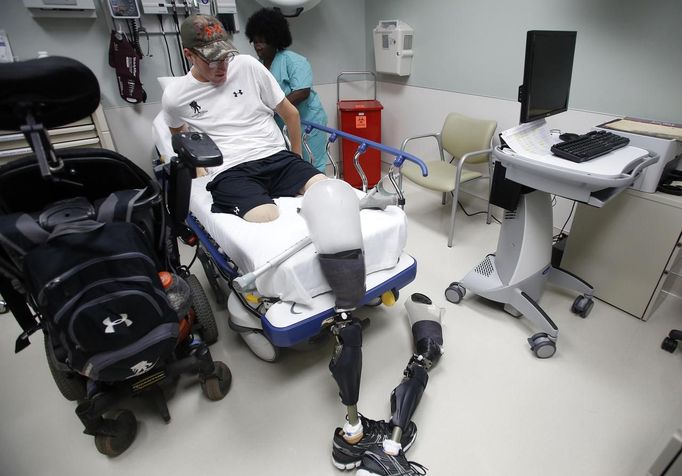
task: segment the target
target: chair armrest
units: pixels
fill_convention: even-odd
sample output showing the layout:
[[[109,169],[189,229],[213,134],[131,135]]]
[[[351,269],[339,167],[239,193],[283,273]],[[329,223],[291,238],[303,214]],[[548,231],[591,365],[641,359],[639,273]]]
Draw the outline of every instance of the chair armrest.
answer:
[[[406,138],[403,142],[401,146],[401,151],[405,151],[406,146],[410,141],[420,139],[427,138],[431,137],[436,139],[438,146],[441,159],[443,161],[445,160],[443,152],[441,137],[441,133],[439,132],[437,133],[432,133],[417,135]]]
[[[485,153],[489,154],[492,152],[492,148],[489,148],[485,149],[476,151],[472,151],[465,154],[459,159],[457,167],[460,169],[468,159],[474,156],[480,155]]]

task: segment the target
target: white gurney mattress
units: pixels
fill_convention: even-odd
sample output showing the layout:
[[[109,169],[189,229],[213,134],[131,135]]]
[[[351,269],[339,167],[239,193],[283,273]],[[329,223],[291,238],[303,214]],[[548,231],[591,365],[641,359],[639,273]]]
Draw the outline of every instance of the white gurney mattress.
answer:
[[[190,211],[233,262],[238,266],[241,274],[253,271],[309,235],[306,223],[298,213],[302,197],[276,199],[281,214],[277,220],[267,223],[251,223],[232,215],[211,212],[212,196],[205,188],[211,177],[205,176],[193,180],[190,204]],[[256,280],[256,288],[261,295],[310,305],[313,297],[331,290],[322,273],[313,243],[309,245],[273,269],[265,273]],[[360,214],[367,274],[394,267],[406,243],[406,221],[404,211],[398,207],[391,206],[384,210],[362,210]],[[328,210],[332,215],[335,210]]]

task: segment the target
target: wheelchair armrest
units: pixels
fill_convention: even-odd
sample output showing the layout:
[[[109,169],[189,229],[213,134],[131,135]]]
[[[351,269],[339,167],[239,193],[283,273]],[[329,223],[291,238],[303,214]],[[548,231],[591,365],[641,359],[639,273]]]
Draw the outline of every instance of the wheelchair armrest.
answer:
[[[195,167],[212,167],[220,165],[224,162],[222,154],[211,138],[207,134],[196,132],[184,132],[173,135],[171,140],[173,149],[182,163]]]

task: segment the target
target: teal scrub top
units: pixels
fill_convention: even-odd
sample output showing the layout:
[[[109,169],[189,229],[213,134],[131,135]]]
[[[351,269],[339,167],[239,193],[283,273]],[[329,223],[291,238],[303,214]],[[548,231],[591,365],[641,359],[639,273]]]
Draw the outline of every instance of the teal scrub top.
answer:
[[[289,50],[277,51],[270,67],[270,71],[273,75],[286,95],[288,95],[293,91],[310,88],[310,94],[308,98],[297,105],[301,119],[327,126],[327,116],[317,94],[312,87],[313,83],[312,69],[307,59],[301,55]],[[319,170],[324,172],[327,163],[326,148],[326,133],[314,128],[308,136],[307,141],[315,159],[311,161],[304,146],[304,159],[308,160]],[[277,122],[281,129],[284,124],[280,117],[276,116]]]

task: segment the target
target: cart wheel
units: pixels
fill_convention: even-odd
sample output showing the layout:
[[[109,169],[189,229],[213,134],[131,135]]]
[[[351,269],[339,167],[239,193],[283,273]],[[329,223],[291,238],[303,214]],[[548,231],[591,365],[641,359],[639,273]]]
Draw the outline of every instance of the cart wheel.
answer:
[[[672,353],[676,350],[678,343],[678,341],[669,337],[666,337],[663,341],[661,345],[661,348],[666,351]]]
[[[551,340],[547,334],[543,333],[536,333],[527,340],[532,350],[538,358],[542,359],[546,359],[551,357],[555,354],[556,350],[556,344]]]
[[[191,292],[193,302],[192,307],[196,315],[197,321],[200,326],[200,333],[205,343],[210,345],[216,342],[218,338],[218,330],[214,315],[209,302],[197,277],[192,274],[187,279]]]
[[[215,370],[214,373],[203,380],[201,384],[203,393],[209,400],[216,401],[223,399],[228,392],[232,381],[232,375],[228,366],[224,363],[220,361],[214,361]]]
[[[44,341],[47,363],[55,383],[63,397],[70,401],[74,401],[83,400],[86,396],[86,378],[75,372],[64,371],[59,368],[57,362],[48,334],[44,334]]]
[[[594,303],[592,298],[582,295],[577,297],[572,305],[571,310],[573,313],[578,315],[586,319],[592,308]]]
[[[445,296],[447,300],[451,302],[456,304],[460,303],[463,298],[466,294],[466,289],[462,285],[457,282],[453,282],[446,288],[445,292]]]
[[[113,457],[120,455],[131,445],[135,438],[137,430],[137,422],[132,412],[128,410],[118,410],[113,419],[104,418],[102,430],[95,435],[95,444],[98,451],[105,455]]]
[[[381,301],[384,305],[389,306],[393,306],[397,301],[399,297],[399,293],[396,289],[392,289],[388,291],[387,291],[381,295]]]

